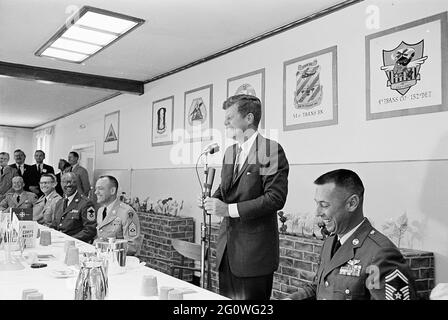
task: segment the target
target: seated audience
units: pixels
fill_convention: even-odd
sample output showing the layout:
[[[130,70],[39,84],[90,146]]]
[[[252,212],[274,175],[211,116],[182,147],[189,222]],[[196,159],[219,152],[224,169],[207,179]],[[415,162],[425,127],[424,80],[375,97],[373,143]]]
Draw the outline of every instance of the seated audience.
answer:
[[[62,197],[55,191],[56,183],[56,176],[51,173],[43,173],[40,179],[40,189],[44,194],[38,199],[33,208],[33,220],[37,221],[38,223],[43,225],[50,226],[53,220],[52,214],[57,203]]]
[[[5,211],[11,208],[32,208],[38,197],[32,192],[24,191],[24,182],[22,176],[16,176],[12,178],[12,190],[6,194],[5,198],[0,202],[0,211]]]
[[[408,266],[404,258],[398,249],[388,238],[373,227],[363,213],[364,189],[362,181],[355,172],[343,168],[326,173],[315,180],[316,187],[315,198],[317,206],[317,215],[323,219],[326,228],[331,234],[324,242],[321,252],[319,263],[313,283],[305,285],[288,298],[293,299],[322,299],[343,300],[347,299],[370,300],[407,300],[416,299],[415,286]]]
[[[64,159],[60,159],[58,164],[58,168],[60,171],[56,174],[57,184],[56,188],[55,188],[57,193],[61,196],[64,194],[61,185],[61,177],[64,172],[70,167],[70,164]]]
[[[141,232],[139,218],[133,208],[117,199],[118,186],[118,182],[115,177],[106,175],[99,178],[96,183],[95,193],[97,198],[97,202],[101,206],[98,210],[97,219],[97,239],[106,240],[109,238],[124,239],[128,240],[128,255],[134,255],[139,253],[143,238]]]
[[[9,166],[8,167],[9,157],[9,153],[5,152],[0,152],[0,201],[2,201],[5,197],[6,193],[11,190],[12,186],[12,179],[13,177],[18,175],[17,171],[16,169]]]
[[[68,235],[85,242],[91,243],[96,235],[96,219],[95,210],[91,201],[79,192],[78,191],[78,178],[76,174],[72,172],[68,172],[63,174],[61,182],[64,193],[64,198],[59,200],[51,211],[52,220],[51,227]]]

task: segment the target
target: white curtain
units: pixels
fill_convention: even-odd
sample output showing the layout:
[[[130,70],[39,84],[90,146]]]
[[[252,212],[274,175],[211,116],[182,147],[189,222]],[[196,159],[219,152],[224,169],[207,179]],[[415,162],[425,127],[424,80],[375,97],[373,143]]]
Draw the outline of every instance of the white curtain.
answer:
[[[10,159],[13,158],[13,151],[15,150],[16,140],[16,134],[17,130],[14,128],[0,127],[0,152],[8,152],[10,156]]]
[[[50,126],[52,127],[48,127],[38,130],[34,131],[34,134],[35,150],[41,150],[45,152],[46,156],[46,161],[49,161],[49,159],[52,159],[51,156],[54,132],[54,126]]]

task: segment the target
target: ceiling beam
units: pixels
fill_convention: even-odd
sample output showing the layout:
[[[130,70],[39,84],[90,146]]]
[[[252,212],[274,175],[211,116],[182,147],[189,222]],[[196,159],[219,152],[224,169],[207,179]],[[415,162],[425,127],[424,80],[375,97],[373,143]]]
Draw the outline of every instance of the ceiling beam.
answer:
[[[96,75],[80,73],[40,67],[25,65],[11,63],[0,61],[0,75],[28,80],[53,82],[68,85],[85,87],[108,90],[116,92],[142,95],[144,92],[144,82],[140,81],[118,78],[108,77]]]

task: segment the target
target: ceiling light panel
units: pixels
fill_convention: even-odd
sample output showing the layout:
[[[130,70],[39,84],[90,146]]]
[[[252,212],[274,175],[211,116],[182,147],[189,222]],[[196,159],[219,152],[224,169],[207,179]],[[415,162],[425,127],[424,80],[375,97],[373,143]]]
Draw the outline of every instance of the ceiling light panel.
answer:
[[[144,23],[144,20],[114,12],[88,6],[84,6],[77,12],[73,16],[69,22],[65,24],[57,31],[55,35],[36,51],[35,56],[44,56],[71,62],[80,63],[101,51],[140,25]]]

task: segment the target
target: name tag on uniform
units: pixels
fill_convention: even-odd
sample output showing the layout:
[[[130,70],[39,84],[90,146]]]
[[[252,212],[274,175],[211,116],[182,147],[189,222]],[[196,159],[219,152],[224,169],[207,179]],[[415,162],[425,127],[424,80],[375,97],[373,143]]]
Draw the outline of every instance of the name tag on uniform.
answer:
[[[70,212],[73,213],[77,213],[80,211],[76,209],[74,209]]]
[[[349,260],[346,265],[342,266],[339,271],[339,274],[342,275],[359,277],[361,273],[361,265],[359,265],[357,264],[361,261],[359,260]]]

